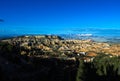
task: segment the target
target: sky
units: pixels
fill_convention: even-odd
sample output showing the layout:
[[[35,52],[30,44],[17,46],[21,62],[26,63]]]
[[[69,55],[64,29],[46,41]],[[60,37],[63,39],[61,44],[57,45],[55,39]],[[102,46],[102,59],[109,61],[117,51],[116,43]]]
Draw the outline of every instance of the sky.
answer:
[[[64,33],[70,30],[85,28],[101,28],[116,29],[120,29],[120,0],[0,0],[0,20],[3,20],[3,22],[0,22],[0,33],[5,34],[15,33],[20,34],[45,34],[60,33]]]

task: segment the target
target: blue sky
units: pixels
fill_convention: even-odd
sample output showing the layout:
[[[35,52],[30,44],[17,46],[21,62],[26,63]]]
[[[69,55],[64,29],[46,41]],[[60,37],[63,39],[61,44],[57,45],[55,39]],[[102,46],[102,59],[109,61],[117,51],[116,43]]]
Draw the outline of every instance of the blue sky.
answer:
[[[120,29],[120,0],[0,0],[0,19],[4,19],[4,22],[0,22],[0,32],[9,34],[10,33],[16,33],[21,34],[19,33],[32,34],[38,34],[38,33],[42,34],[59,33],[63,33],[70,30],[74,29],[87,28],[109,28]]]

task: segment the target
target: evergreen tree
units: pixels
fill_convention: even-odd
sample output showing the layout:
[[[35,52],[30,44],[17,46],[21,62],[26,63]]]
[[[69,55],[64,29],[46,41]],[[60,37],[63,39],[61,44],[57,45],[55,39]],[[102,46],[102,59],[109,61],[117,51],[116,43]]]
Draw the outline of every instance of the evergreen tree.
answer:
[[[84,81],[82,79],[84,76],[83,72],[84,74],[84,66],[85,68],[84,63],[81,59],[79,62],[80,62],[79,65],[76,78],[76,81]]]

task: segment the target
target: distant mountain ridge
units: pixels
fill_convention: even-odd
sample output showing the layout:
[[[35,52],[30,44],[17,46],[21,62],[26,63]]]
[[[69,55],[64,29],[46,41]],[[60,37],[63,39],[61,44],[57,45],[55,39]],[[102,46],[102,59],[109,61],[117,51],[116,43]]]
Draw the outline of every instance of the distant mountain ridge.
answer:
[[[77,28],[79,29],[64,30],[60,32],[62,33],[54,33],[52,34],[46,33],[46,35],[56,35],[60,36],[65,39],[81,39],[79,40],[91,39],[95,41],[104,42],[120,42],[120,29],[110,29],[96,28]],[[1,38],[14,37],[24,35],[42,35],[40,34],[15,34],[11,32],[8,31],[8,34],[7,31],[4,32],[1,32],[0,35],[0,40]]]
[[[70,32],[65,34],[61,34],[59,35],[65,39],[78,39],[82,40],[91,39],[98,42],[107,42],[120,43],[120,29],[108,29],[94,28],[88,28],[84,29],[85,28],[81,29],[75,29],[68,31]]]

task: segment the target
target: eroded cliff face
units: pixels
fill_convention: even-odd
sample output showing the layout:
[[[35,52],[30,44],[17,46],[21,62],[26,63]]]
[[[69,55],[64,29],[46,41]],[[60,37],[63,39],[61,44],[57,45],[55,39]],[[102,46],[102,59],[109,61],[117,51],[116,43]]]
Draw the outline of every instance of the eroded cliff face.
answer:
[[[21,48],[21,52],[22,56],[24,54],[30,55],[28,56],[35,55],[47,55],[60,56],[64,55],[62,56],[74,56],[76,54],[81,55],[81,51],[82,52],[86,53],[84,54],[83,55],[87,54],[87,52],[93,52],[97,54],[98,53],[110,54],[118,56],[119,54],[120,56],[120,44],[115,44],[103,43],[95,42],[89,39],[87,40],[63,40],[61,37],[57,36],[45,35],[47,36],[26,36],[14,38],[12,39],[4,40],[2,41],[6,41],[13,45],[19,46]]]

